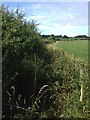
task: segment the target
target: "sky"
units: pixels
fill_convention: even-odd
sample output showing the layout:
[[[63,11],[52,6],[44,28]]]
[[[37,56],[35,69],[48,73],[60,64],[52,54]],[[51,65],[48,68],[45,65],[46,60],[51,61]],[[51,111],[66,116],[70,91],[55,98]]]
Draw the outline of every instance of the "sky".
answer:
[[[35,20],[38,25],[38,28],[42,35],[43,34],[47,34],[45,35],[51,34],[58,35],[62,35],[73,36],[71,37],[78,35],[88,35],[88,2],[4,2],[5,7],[6,6],[9,6],[9,9],[15,11],[18,7],[24,14],[25,12],[25,17],[24,17],[27,21],[34,20]]]

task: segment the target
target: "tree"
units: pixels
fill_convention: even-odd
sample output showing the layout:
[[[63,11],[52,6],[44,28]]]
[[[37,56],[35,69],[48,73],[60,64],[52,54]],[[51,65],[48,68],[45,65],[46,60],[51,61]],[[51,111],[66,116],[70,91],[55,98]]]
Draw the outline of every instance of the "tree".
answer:
[[[68,36],[66,35],[64,35],[63,38],[68,38]]]

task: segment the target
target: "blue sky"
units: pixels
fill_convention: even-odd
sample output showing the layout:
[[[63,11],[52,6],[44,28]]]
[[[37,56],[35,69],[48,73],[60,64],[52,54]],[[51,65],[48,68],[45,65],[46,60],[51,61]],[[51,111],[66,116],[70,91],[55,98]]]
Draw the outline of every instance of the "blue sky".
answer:
[[[32,19],[36,21],[36,23],[39,23],[38,27],[39,31],[43,34],[48,34],[61,35],[65,35],[72,36],[84,34],[88,35],[88,2],[8,2],[3,4],[8,5],[10,10],[16,10],[17,7],[25,13],[26,13],[25,18],[28,22],[29,21]]]

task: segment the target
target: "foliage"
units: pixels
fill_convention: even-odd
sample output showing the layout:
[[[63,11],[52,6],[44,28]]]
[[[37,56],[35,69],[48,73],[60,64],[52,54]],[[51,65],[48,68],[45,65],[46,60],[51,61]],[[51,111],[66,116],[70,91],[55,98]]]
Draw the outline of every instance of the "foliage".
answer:
[[[67,56],[67,54],[61,51],[54,50],[54,56],[53,54],[54,60],[52,65],[53,71],[54,76],[55,74],[55,78],[58,80],[52,86],[54,90],[55,93],[55,91],[57,92],[53,95],[56,96],[56,99],[54,99],[55,104],[57,107],[57,109],[55,111],[57,110],[56,114],[57,114],[56,116],[60,117],[64,117],[69,118],[67,117],[81,118],[88,117],[89,114],[85,114],[86,111],[89,111],[89,93],[89,85],[90,83],[88,75],[88,64],[85,62],[81,60],[77,60],[75,57],[71,58]],[[84,88],[83,95],[83,102],[80,102],[80,99],[81,81],[83,81]],[[82,69],[82,73],[80,72]],[[58,113],[59,111],[59,115]]]
[[[12,93],[11,86],[14,86],[15,88],[15,94],[14,105],[15,105],[19,95],[23,96],[22,97],[21,104],[20,102],[22,108],[23,106],[23,102],[25,98],[25,107],[27,107],[32,104],[35,100],[37,95],[37,93],[41,86],[49,82],[47,74],[48,74],[50,59],[51,58],[44,44],[41,40],[41,38],[38,32],[37,28],[37,24],[33,21],[28,22],[24,20],[23,15],[18,9],[14,12],[10,12],[7,7],[2,6],[2,31],[3,29],[2,38],[2,43],[3,49],[2,54],[3,62],[2,60],[3,68],[2,67],[3,74],[2,72],[3,80],[3,104],[10,104],[12,103],[8,103],[8,95],[12,95],[11,94]],[[6,116],[10,117],[10,114],[7,112],[10,112],[6,106],[3,106],[3,111],[6,112],[5,115]],[[32,96],[33,96],[31,99],[29,98]],[[10,94],[6,94],[9,93],[11,93]]]
[[[45,118],[52,118],[50,117],[56,118],[60,117],[61,118],[76,118],[74,117],[86,118],[90,115],[85,113],[90,110],[89,109],[89,95],[90,97],[89,86],[90,82],[88,76],[88,65],[80,59],[81,60],[77,60],[74,56],[72,57],[68,56],[66,52],[62,51],[56,49],[51,46],[47,47],[46,46],[43,41],[37,28],[37,24],[33,21],[28,22],[24,20],[24,16],[18,9],[14,12],[10,12],[7,7],[2,6],[2,27],[3,31],[2,36],[2,44],[3,48],[2,55],[3,68],[2,72],[3,80],[3,118],[11,119],[18,119],[20,120],[38,118],[38,119]],[[83,98],[83,102],[80,101],[80,96],[81,82],[83,82],[84,87]],[[52,36],[48,36],[50,37],[54,37],[53,34]]]

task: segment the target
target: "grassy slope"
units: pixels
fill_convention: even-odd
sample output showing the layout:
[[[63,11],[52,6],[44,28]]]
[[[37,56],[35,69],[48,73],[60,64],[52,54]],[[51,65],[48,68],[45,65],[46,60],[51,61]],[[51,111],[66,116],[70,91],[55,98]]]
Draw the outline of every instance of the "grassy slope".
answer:
[[[57,49],[63,50],[69,53],[74,55],[75,56],[85,60],[88,60],[88,41],[84,40],[83,41],[79,40],[75,41],[63,41],[57,42],[53,44],[56,48],[57,46]]]

